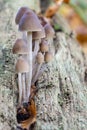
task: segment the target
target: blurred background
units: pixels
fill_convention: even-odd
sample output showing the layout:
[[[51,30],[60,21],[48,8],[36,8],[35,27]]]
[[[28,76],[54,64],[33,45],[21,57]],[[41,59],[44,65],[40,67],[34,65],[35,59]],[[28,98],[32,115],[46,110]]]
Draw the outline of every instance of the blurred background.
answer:
[[[83,50],[86,54],[87,52],[87,2],[86,0],[82,1],[84,0],[64,0],[64,2],[60,8],[56,9],[57,7],[55,5],[58,1],[62,1],[60,0],[47,0],[49,1],[47,6],[46,4],[45,6],[47,9],[48,5],[51,7],[48,14],[47,13],[48,18],[52,10],[58,14],[62,15],[65,18],[69,25],[71,29],[74,32],[77,39],[82,47]],[[44,9],[41,10],[44,11]]]
[[[84,52],[87,53],[87,2],[86,0],[82,1],[84,0],[70,0],[70,4],[66,4],[62,5],[59,11],[60,13],[61,14],[65,17],[71,28],[76,34],[76,37],[82,47]]]

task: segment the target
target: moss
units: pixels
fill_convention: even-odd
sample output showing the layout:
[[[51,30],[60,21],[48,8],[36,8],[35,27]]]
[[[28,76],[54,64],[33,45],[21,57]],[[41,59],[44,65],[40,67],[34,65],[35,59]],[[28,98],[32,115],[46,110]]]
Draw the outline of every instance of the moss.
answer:
[[[64,101],[63,97],[59,94],[58,95],[58,102],[61,107],[63,107]]]

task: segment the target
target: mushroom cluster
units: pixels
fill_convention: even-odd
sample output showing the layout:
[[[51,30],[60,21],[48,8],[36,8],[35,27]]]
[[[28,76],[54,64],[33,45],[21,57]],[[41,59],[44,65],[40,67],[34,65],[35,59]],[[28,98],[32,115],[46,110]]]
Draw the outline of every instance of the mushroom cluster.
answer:
[[[18,12],[15,19],[16,24],[18,25],[18,29],[21,33],[22,34],[21,38],[17,39],[14,44],[13,47],[12,52],[13,50],[13,54],[17,54],[18,56],[18,58],[16,62],[15,69],[18,75],[18,79],[19,95],[19,101],[18,103],[20,106],[24,104],[25,103],[29,102],[31,93],[31,86],[35,85],[35,83],[39,77],[42,72],[42,65],[47,63],[51,61],[54,54],[52,51],[52,42],[54,35],[54,31],[51,25],[46,21],[44,25],[41,23],[43,23],[42,21],[36,13],[27,7],[21,7],[18,11]]]

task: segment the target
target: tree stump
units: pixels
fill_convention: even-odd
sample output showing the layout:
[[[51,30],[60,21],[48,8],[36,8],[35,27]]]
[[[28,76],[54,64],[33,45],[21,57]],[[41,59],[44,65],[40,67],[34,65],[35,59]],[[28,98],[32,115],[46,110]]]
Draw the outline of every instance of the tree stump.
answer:
[[[87,57],[82,51],[80,46],[76,40],[75,37],[64,19],[60,16],[54,16],[52,20],[52,25],[58,24],[59,27],[56,31],[53,43],[53,46],[55,50],[55,56],[52,62],[48,65],[43,74],[39,79],[37,83],[37,87],[39,88],[38,92],[37,92],[35,100],[36,100],[37,112],[37,121],[31,128],[31,130],[86,130],[87,128]],[[7,25],[5,29],[5,31],[6,35],[2,38],[2,36],[0,40],[5,45],[1,44],[0,51],[0,105],[0,130],[15,130],[16,126],[16,114],[15,110],[17,101],[18,90],[16,82],[16,79],[14,65],[14,61],[17,57],[13,55],[11,51],[12,49],[12,44],[18,36],[17,37],[18,32],[15,31],[15,26],[13,26],[12,21],[13,18],[9,16],[7,20]],[[9,10],[5,10],[6,13]],[[5,17],[6,19],[6,15],[5,13]]]

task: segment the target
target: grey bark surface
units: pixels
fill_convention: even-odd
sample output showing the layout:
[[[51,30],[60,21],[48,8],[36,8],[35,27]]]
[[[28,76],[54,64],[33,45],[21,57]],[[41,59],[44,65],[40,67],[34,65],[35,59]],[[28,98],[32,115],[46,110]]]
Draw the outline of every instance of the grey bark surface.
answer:
[[[37,83],[37,87],[39,88],[38,92],[35,97],[37,109],[37,121],[35,125],[32,129],[33,130],[87,130],[87,55],[83,54],[81,48],[75,39],[73,33],[72,35],[71,31],[66,22],[61,16],[54,16],[52,23],[57,24],[64,30],[59,32],[58,29],[56,32],[53,44],[55,49],[56,54],[54,58],[50,64],[48,64],[46,69],[42,76],[39,79]],[[17,77],[15,73],[15,69],[14,63],[17,56],[14,56],[11,51],[12,49],[12,45],[19,36],[20,36],[18,31],[17,33],[17,28],[14,22],[14,18],[15,14],[12,10],[12,8],[8,8],[8,5],[6,5],[5,10],[0,13],[1,17],[1,21],[0,28],[1,28],[0,45],[0,130],[15,130],[16,126],[16,106],[18,94],[18,90],[16,81]]]

